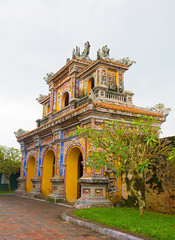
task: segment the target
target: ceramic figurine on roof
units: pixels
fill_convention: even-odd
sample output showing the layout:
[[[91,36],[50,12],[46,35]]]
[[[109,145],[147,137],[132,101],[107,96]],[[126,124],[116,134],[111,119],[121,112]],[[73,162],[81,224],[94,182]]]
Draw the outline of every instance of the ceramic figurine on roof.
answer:
[[[86,60],[90,61],[88,60],[90,60],[89,56],[90,48],[90,43],[87,41],[84,46],[84,49],[81,55],[81,59]]]
[[[130,67],[132,64],[136,63],[136,61],[130,60],[129,57],[125,57],[127,58],[123,58],[118,60],[111,59],[111,60],[115,60],[114,61],[119,63],[124,64]]]
[[[73,59],[80,58],[80,49],[77,45],[76,48],[77,49],[73,49],[72,56]]]
[[[54,74],[53,72],[50,72],[46,74],[46,77],[42,78],[46,81],[51,78]]]
[[[107,46],[106,44],[105,47],[104,45],[100,51],[100,48],[97,52],[97,59],[105,59],[110,60],[109,56],[109,52],[110,50]]]
[[[14,133],[16,137],[17,137],[24,134],[28,132],[29,131],[24,130],[20,128],[21,129],[19,129],[15,132]]]
[[[69,134],[77,129],[77,126],[92,128],[102,131],[105,119],[109,121],[114,120],[121,121],[122,119],[126,120],[128,124],[133,119],[137,119],[140,115],[145,116],[149,115],[160,119],[160,124],[165,121],[165,116],[163,112],[159,113],[151,110],[140,108],[135,106],[132,99],[134,94],[130,91],[124,90],[124,74],[129,68],[133,62],[127,58],[119,61],[110,60],[109,53],[109,49],[106,44],[101,50],[98,50],[97,59],[91,62],[89,57],[90,47],[90,43],[86,41],[84,51],[80,55],[80,48],[76,47],[73,51],[72,59],[68,61],[65,65],[54,74],[49,72],[45,78],[49,88],[49,95],[40,95],[38,99],[43,108],[43,113],[41,119],[38,119],[36,128],[28,132],[21,130],[17,131],[16,136],[21,148],[22,155],[21,166],[21,171],[19,179],[18,189],[15,193],[35,197],[44,197],[50,199],[54,199],[56,202],[63,201],[74,203],[76,207],[88,207],[97,205],[104,206],[112,205],[112,201],[117,198],[121,201],[123,196],[122,187],[121,176],[116,180],[111,172],[107,177],[105,174],[105,169],[101,168],[98,172],[94,169],[90,169],[87,165],[88,159],[88,153],[92,147],[91,144],[80,136],[75,136],[70,138]]]
[[[73,49],[72,56],[73,59],[80,59],[88,61],[91,61],[89,57],[90,48],[90,44],[88,40],[84,45],[84,49],[81,55],[80,54],[80,49],[77,45],[76,48],[77,49]]]

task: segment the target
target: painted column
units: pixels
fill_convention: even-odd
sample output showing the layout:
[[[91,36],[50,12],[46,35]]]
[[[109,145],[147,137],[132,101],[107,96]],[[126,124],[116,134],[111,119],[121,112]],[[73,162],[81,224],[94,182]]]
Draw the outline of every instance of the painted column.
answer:
[[[53,91],[53,111],[56,111],[56,99],[57,95],[56,91]]]
[[[36,176],[35,176],[31,179],[32,183],[32,191],[27,194],[27,196],[32,198],[36,198],[40,197],[41,193],[41,168],[42,154],[41,139],[38,139],[38,142],[39,150],[37,150],[37,154],[36,159],[38,158],[38,170]]]
[[[60,171],[59,172],[61,178],[63,175],[63,162],[64,148],[64,142],[61,141],[60,144]],[[63,131],[60,131],[60,140],[64,139],[63,138]]]
[[[42,150],[41,143],[41,139],[38,139],[38,146],[40,146],[39,150],[38,163],[38,175],[40,178],[41,174],[41,170],[42,158]]]
[[[24,154],[24,159],[23,172],[23,176],[25,177],[26,176],[26,172],[27,160],[27,152],[25,151]],[[25,149],[26,150],[26,146],[24,146],[24,151]]]
[[[64,186],[63,170],[63,166],[64,148],[64,142],[62,141],[60,142],[60,146],[57,147],[57,154],[59,154],[59,156],[56,156],[56,159],[59,159],[59,174],[50,179],[50,180],[52,183],[52,194],[49,195],[47,199],[49,201],[54,202],[52,201],[59,202],[63,202],[65,201]],[[60,131],[60,140],[64,140],[63,139],[63,131]]]

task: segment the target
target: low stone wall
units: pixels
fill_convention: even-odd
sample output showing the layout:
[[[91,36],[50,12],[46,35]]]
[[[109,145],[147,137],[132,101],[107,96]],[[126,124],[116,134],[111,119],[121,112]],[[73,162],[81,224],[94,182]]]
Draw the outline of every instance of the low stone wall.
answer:
[[[160,212],[171,213],[175,212],[175,163],[173,163],[165,158],[161,157],[159,157],[154,163],[151,167],[148,173],[146,173],[146,177],[144,186],[141,186],[140,181],[136,182],[136,188],[137,188],[142,192],[142,196],[144,196],[145,204],[146,209]],[[138,206],[137,200],[136,199],[133,195],[130,189],[130,185],[132,180],[132,176],[133,175],[124,173],[122,176],[122,190],[123,204],[129,206]]]
[[[175,211],[175,163],[172,163],[163,158],[160,157],[155,163],[152,167],[149,174],[148,173],[145,185],[145,193],[146,205],[147,209],[155,210],[155,211],[171,213]]]

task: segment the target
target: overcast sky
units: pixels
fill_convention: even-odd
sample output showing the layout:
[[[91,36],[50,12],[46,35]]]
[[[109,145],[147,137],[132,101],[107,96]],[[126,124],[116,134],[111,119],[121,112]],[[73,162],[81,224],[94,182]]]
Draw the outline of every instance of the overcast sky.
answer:
[[[90,55],[91,59],[95,59],[97,50],[106,44],[110,49],[110,56],[118,59],[124,57],[129,57],[137,62],[125,74],[125,90],[129,90],[134,92],[134,105],[142,107],[151,107],[158,103],[164,103],[166,107],[170,107],[172,110],[166,121],[162,126],[163,136],[171,136],[175,135],[175,47],[175,0],[80,0],[0,0],[0,67],[1,71],[0,84],[0,145],[3,145],[20,148],[13,133],[20,128],[27,130],[33,130],[36,126],[35,121],[42,116],[42,107],[36,100],[40,93],[48,94],[48,87],[43,79],[46,73],[58,71],[66,62],[67,58],[72,56],[72,50],[77,44],[83,50],[84,44],[87,40],[91,43]]]

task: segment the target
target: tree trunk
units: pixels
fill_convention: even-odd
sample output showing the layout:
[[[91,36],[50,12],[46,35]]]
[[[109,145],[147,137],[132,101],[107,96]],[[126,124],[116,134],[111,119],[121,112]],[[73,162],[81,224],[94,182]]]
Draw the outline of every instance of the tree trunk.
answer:
[[[144,210],[143,211],[144,207],[144,202],[142,194],[142,188],[138,193],[138,197],[137,200],[138,198],[139,209],[140,215],[143,216]],[[143,186],[144,184],[144,173],[145,172],[141,173],[140,172],[139,177],[141,181],[141,185],[142,187],[141,188],[145,186]]]
[[[11,192],[10,179],[10,177],[7,177],[8,185],[8,190]]]
[[[134,187],[135,182],[136,178],[133,178],[131,181],[131,183],[130,188],[136,198],[138,202],[139,208],[139,212],[141,216],[142,216],[144,212],[143,207],[144,203],[143,205],[144,201],[143,200],[141,191],[136,190]]]
[[[143,207],[144,208],[144,202],[142,197],[141,194],[139,194],[139,192],[137,194],[138,205],[139,205],[139,212],[142,217],[144,212]],[[140,192],[141,193],[141,192]]]

